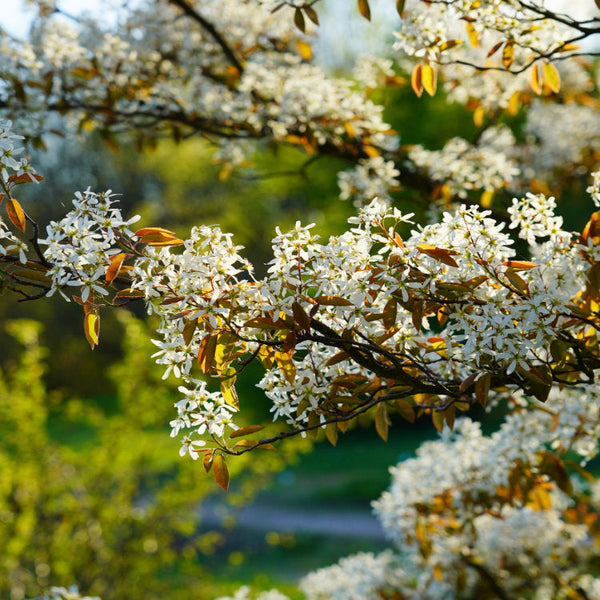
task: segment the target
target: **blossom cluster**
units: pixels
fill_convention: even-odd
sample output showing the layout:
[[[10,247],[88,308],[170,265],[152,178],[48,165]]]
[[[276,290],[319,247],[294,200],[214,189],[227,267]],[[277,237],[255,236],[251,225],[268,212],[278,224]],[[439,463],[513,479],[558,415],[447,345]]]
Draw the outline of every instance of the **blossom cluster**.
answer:
[[[520,172],[510,154],[514,149],[515,139],[508,127],[492,127],[484,131],[477,145],[473,145],[461,138],[454,138],[448,141],[442,149],[437,151],[427,150],[418,144],[409,150],[409,157],[415,165],[428,173],[433,181],[440,182],[447,186],[451,195],[465,198],[470,190],[496,191],[511,185]]]
[[[122,239],[130,239],[134,236],[129,226],[140,218],[134,217],[126,221],[122,218],[120,209],[113,207],[115,200],[111,191],[97,194],[88,189],[84,193],[76,192],[72,210],[58,222],[51,222],[47,227],[47,237],[38,241],[42,245],[47,246],[43,256],[52,266],[48,272],[53,284],[47,294],[52,295],[63,287],[72,286],[81,288],[81,298],[84,303],[98,296],[106,296],[108,292],[102,284],[112,257],[122,252],[118,245]]]

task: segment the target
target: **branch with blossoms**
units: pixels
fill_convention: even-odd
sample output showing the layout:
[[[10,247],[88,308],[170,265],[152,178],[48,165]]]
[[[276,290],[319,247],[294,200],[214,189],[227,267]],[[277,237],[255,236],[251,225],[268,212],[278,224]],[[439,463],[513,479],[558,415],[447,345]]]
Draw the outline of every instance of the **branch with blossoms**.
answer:
[[[63,127],[80,132],[99,129],[108,146],[115,149],[122,134],[133,134],[141,148],[169,136],[178,141],[199,134],[218,147],[214,159],[222,164],[220,176],[225,179],[233,169],[250,166],[254,147],[262,143],[293,146],[313,157],[332,156],[345,160],[350,167],[339,174],[340,197],[362,206],[376,196],[391,203],[401,188],[413,188],[424,202],[445,208],[469,198],[489,208],[494,196],[509,188],[519,195],[543,179],[559,190],[564,175],[577,172],[577,165],[596,168],[589,160],[598,144],[597,112],[587,91],[593,79],[590,67],[579,66],[581,73],[572,74],[574,61],[530,67],[531,62],[556,51],[556,39],[569,48],[557,27],[567,25],[543,22],[535,32],[525,33],[531,25],[526,18],[517,29],[507,26],[515,6],[504,11],[490,5],[414,2],[402,7],[396,50],[416,59],[410,83],[417,94],[436,94],[439,62],[450,62],[439,72],[450,100],[467,104],[479,129],[473,140],[453,138],[440,150],[400,145],[400,137],[383,118],[383,108],[369,97],[373,88],[407,85],[388,59],[360,58],[353,80],[333,77],[312,63],[311,38],[298,30],[299,16],[294,25],[279,4],[237,1],[196,3],[189,0],[155,0],[147,5],[127,11],[121,30],[101,35],[80,23],[73,27],[53,17],[53,11],[44,11],[36,25],[35,43],[20,43],[4,35],[3,91],[0,100],[3,115],[21,121],[35,143],[44,145],[43,134],[58,115],[66,116]],[[562,123],[567,132],[576,127],[569,156],[554,157],[556,142],[538,123],[548,119]],[[499,123],[503,114],[515,115],[527,105],[526,144],[518,143],[512,132]],[[305,23],[319,21],[312,1],[293,7]],[[475,73],[460,63],[484,66],[500,57],[493,73]],[[548,115],[548,101],[564,95],[560,116]],[[561,52],[559,57],[572,57],[576,50]],[[532,77],[511,73],[525,68]]]
[[[530,244],[531,260],[518,260],[504,225],[476,207],[462,207],[439,222],[404,233],[412,218],[375,200],[349,220],[350,230],[321,244],[309,227],[298,223],[290,232],[277,231],[267,277],[258,280],[230,236],[216,227],[194,226],[187,241],[160,227],[129,228],[138,218],[124,219],[111,192],[97,194],[89,190],[75,195],[72,212],[46,227],[46,237],[31,245],[35,260],[27,258],[28,245],[22,241],[18,270],[14,269],[16,246],[7,244],[0,258],[8,285],[41,287],[41,293],[71,295],[84,309],[84,332],[92,348],[99,342],[100,310],[143,300],[149,312],[159,316],[156,362],[182,381],[171,435],[184,434],[181,450],[195,458],[203,453],[205,466],[225,488],[228,480],[224,456],[270,446],[279,439],[324,429],[332,444],[357,416],[372,412],[378,434],[386,439],[392,413],[411,421],[427,412],[438,429],[453,425],[456,415],[474,404],[521,391],[544,403],[555,385],[570,389],[593,384],[600,361],[597,335],[600,330],[600,213],[594,213],[580,236],[562,230],[562,219],[554,215],[555,199],[531,194],[512,203],[509,226]],[[265,373],[258,385],[272,404],[273,417],[292,429],[261,439],[252,438],[263,426],[240,427],[236,414],[242,410],[235,386],[237,377],[252,362],[259,361]],[[5,182],[27,168],[10,157],[15,150],[6,124]],[[6,207],[13,225],[26,224],[18,215],[19,204],[13,197]],[[594,202],[600,202],[597,173],[590,191]]]

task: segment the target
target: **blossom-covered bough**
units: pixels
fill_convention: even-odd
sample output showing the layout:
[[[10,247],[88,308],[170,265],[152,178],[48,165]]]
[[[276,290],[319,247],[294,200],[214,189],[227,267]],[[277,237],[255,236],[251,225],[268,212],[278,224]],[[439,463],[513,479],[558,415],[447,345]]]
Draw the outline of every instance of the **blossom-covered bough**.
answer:
[[[53,3],[38,2],[42,14],[27,44],[3,36],[0,100],[6,116],[0,135],[3,198],[9,223],[1,226],[0,266],[3,285],[27,300],[60,293],[83,306],[85,335],[93,348],[98,343],[101,310],[141,301],[158,320],[155,361],[181,382],[171,427],[184,455],[200,458],[222,488],[228,488],[228,457],[274,446],[279,439],[323,429],[332,444],[360,414],[371,414],[380,437],[387,438],[393,414],[410,421],[427,414],[443,436],[394,469],[392,486],[375,505],[393,547],[379,556],[357,555],[307,577],[301,585],[308,598],[598,598],[598,486],[583,465],[597,454],[600,429],[600,345],[600,211],[600,187],[597,77],[588,51],[575,46],[600,31],[598,12],[580,20],[535,1],[398,1],[400,17],[395,46],[401,65],[414,56],[408,80],[417,95],[435,93],[439,76],[449,98],[472,109],[478,132],[474,139],[453,138],[442,149],[402,146],[364,90],[313,65],[308,38],[301,33],[318,20],[317,2],[198,2],[168,0],[146,3],[131,10],[119,31],[107,33],[86,21],[71,29],[56,19]],[[251,140],[296,145],[313,156],[332,155],[346,159],[350,168],[338,174],[342,197],[356,200],[357,212],[343,234],[322,241],[311,224],[277,232],[266,276],[258,277],[230,235],[216,226],[197,225],[186,240],[157,226],[132,227],[137,219],[123,216],[113,192],[77,191],[71,212],[41,230],[14,196],[18,185],[42,181],[18,149],[20,131],[39,141],[49,111],[65,115],[65,127],[99,128],[109,142],[121,131],[135,132],[141,142],[167,134],[179,139],[200,133],[216,143],[225,174],[244,163]],[[236,379],[253,361],[263,365],[260,383],[279,429],[244,422],[244,399],[237,396]],[[567,232],[550,192],[575,179],[586,183],[590,217],[580,233]],[[438,218],[421,225],[399,209],[401,186],[417,188]],[[489,437],[469,418],[455,418],[475,404],[510,411],[502,427]],[[389,62],[373,60],[367,86],[402,84]],[[361,0],[357,8],[368,18],[369,3]],[[520,113],[522,126],[506,118]],[[284,598],[276,591],[261,598]]]

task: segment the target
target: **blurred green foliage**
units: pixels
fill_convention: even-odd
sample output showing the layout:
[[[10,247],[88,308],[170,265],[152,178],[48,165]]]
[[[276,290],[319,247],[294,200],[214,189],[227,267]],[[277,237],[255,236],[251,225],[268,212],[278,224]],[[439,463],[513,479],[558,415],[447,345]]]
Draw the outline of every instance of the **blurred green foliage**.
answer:
[[[152,362],[148,331],[141,322],[123,313],[125,358],[109,370],[118,392],[110,402],[70,399],[47,391],[43,378],[47,351],[38,344],[39,324],[29,321],[9,321],[8,328],[24,347],[17,357],[14,352],[0,379],[0,597],[13,600],[39,595],[48,585],[68,585],[77,580],[80,590],[115,600],[129,599],[134,589],[136,597],[148,600],[155,598],[207,598],[215,590],[211,575],[203,565],[203,558],[214,552],[223,539],[221,533],[200,521],[198,504],[214,496],[220,505],[232,508],[255,494],[271,476],[311,444],[301,440],[285,444],[279,452],[266,452],[257,457],[243,457],[231,463],[233,487],[226,496],[204,472],[200,463],[178,457],[178,443],[168,437],[168,422],[173,416],[173,403],[178,397],[173,385],[161,381]]]

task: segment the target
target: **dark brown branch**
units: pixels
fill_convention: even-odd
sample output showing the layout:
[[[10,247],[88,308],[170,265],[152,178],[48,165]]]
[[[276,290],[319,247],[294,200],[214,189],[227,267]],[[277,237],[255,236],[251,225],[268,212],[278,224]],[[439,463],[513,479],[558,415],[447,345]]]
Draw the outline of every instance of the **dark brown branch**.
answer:
[[[490,586],[494,594],[501,600],[511,600],[510,596],[504,591],[490,572],[485,567],[466,557],[463,559],[467,565],[475,570]]]
[[[211,36],[221,48],[228,59],[239,72],[241,76],[244,70],[244,67],[234,51],[214,26],[195,10],[184,0],[169,0],[170,3],[180,8],[186,15],[190,17],[202,26]]]

